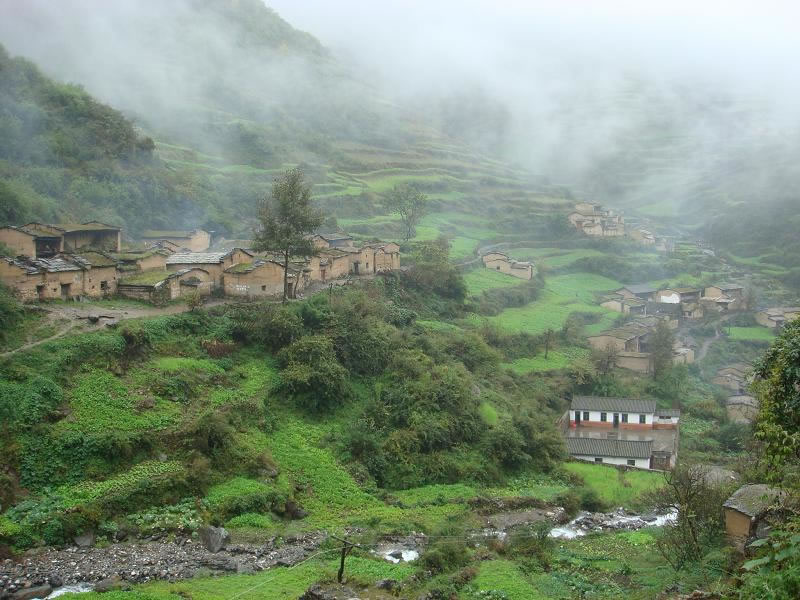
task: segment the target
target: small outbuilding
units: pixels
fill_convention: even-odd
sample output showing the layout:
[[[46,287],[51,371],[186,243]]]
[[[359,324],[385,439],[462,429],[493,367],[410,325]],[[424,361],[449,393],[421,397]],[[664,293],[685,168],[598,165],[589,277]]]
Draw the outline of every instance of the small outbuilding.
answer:
[[[727,499],[723,505],[726,529],[729,541],[742,553],[749,540],[754,538],[765,537],[768,532],[768,526],[764,520],[770,511],[780,508],[786,495],[783,491],[770,487],[764,484],[743,485]]]

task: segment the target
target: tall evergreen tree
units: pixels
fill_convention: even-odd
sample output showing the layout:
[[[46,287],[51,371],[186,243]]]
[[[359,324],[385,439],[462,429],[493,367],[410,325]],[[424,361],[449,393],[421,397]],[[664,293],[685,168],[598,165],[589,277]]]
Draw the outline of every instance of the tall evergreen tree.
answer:
[[[324,218],[321,212],[311,206],[311,193],[309,185],[305,182],[302,170],[297,168],[288,170],[274,181],[271,195],[266,197],[259,204],[259,226],[255,232],[253,250],[273,252],[281,257],[284,270],[283,301],[286,302],[289,296],[288,283],[288,273],[290,258],[295,257],[310,258],[315,252],[313,243],[309,235],[322,224]]]

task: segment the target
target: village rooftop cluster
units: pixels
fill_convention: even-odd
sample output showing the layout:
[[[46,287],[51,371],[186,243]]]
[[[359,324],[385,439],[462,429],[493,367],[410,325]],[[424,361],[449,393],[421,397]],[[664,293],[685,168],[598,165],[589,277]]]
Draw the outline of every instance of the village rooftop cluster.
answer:
[[[137,247],[123,249],[121,228],[93,221],[80,224],[50,224],[30,223],[17,227],[9,226],[0,228],[0,241],[14,252],[14,258],[4,257],[0,260],[0,280],[26,302],[56,299],[99,298],[116,295],[154,302],[164,302],[192,294],[206,296],[212,293],[247,298],[270,297],[283,294],[284,266],[269,254],[238,247],[222,252],[210,252],[211,235],[205,231],[144,231]],[[311,286],[343,281],[352,276],[368,276],[400,268],[400,248],[396,243],[375,241],[356,245],[352,237],[342,232],[313,234],[316,256],[291,261],[288,271],[288,295],[293,298]]]

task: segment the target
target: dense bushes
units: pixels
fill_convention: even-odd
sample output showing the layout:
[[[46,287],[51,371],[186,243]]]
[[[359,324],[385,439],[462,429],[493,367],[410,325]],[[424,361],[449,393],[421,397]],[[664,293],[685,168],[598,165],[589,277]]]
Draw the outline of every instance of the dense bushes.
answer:
[[[347,370],[338,362],[331,338],[324,336],[304,336],[290,345],[278,355],[282,368],[279,389],[284,393],[291,396],[303,407],[312,411],[326,410],[349,399],[352,393]]]
[[[54,410],[63,402],[63,391],[56,383],[45,377],[37,376],[24,383],[17,383],[0,381],[0,424],[26,429],[43,421]]]

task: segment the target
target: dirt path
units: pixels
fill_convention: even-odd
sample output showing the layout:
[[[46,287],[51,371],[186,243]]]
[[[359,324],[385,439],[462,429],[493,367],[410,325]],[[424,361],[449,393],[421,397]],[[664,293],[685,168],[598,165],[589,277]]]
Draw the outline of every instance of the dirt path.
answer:
[[[715,324],[715,334],[713,337],[706,340],[702,343],[698,352],[695,358],[696,362],[702,360],[707,354],[710,347],[713,342],[721,338],[723,334],[721,328],[722,324],[734,315],[723,315]]]
[[[63,327],[63,328],[53,335],[49,337],[33,342],[28,343],[12,350],[0,353],[0,358],[14,354],[18,352],[26,350],[60,337],[66,334],[75,327],[78,325],[74,322],[70,322]]]
[[[24,351],[63,336],[81,325],[86,326],[81,330],[88,331],[100,329],[108,323],[129,319],[167,315],[187,312],[191,309],[186,304],[174,304],[162,307],[155,307],[122,306],[118,308],[76,303],[75,306],[56,306],[48,307],[47,319],[51,321],[69,321],[53,335],[43,339],[27,343],[14,349],[0,353],[0,358],[12,355],[18,352]],[[207,302],[202,307],[207,308],[235,301],[231,299],[221,299]],[[99,318],[93,324],[90,318]]]

